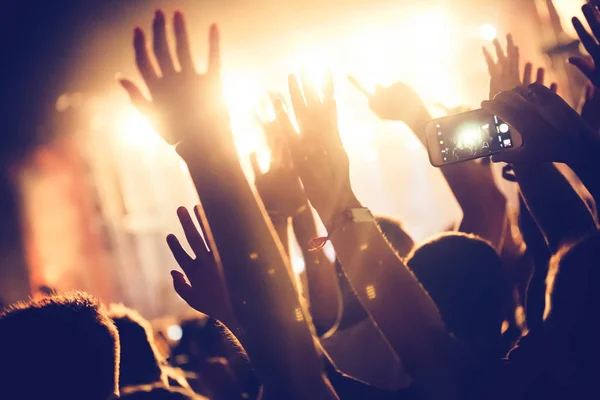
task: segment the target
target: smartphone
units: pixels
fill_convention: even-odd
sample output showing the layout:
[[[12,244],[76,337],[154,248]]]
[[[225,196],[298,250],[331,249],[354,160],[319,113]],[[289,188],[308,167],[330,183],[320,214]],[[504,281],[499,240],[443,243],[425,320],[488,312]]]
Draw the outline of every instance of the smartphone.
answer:
[[[496,116],[482,109],[480,109],[432,120],[426,125],[426,141],[430,161],[433,166],[439,167],[447,164],[470,160],[521,147],[522,143],[522,137],[518,132]]]

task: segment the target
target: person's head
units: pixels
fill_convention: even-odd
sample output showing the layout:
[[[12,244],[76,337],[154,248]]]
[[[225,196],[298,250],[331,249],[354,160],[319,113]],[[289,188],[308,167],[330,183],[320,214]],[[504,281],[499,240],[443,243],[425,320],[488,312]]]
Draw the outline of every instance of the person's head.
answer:
[[[552,258],[547,280],[546,308],[544,317],[544,331],[551,340],[551,351],[560,362],[564,377],[576,373],[580,375],[592,371],[597,375],[600,371],[600,366],[597,361],[600,356],[600,319],[597,312],[600,307],[600,230],[571,246],[566,246]]]
[[[0,398],[78,400],[82,399],[99,400],[106,400],[118,393],[119,340],[117,331],[113,323],[102,311],[97,300],[90,295],[80,292],[74,292],[61,295],[55,295],[39,300],[13,305],[0,314]]]
[[[437,306],[448,329],[455,334],[458,339],[479,349],[491,349],[500,336],[506,303],[509,297],[509,289],[500,257],[489,243],[473,235],[458,233],[443,233],[418,246],[407,258],[407,265],[421,283]]]
[[[410,235],[404,230],[400,222],[391,218],[383,216],[377,216],[376,221],[380,229],[386,238],[400,257],[404,258],[410,253],[414,246],[414,242]]]
[[[197,395],[190,391],[178,388],[170,388],[154,385],[144,385],[140,386],[130,387],[125,389],[121,399],[126,400],[204,400],[205,398]]]
[[[119,304],[112,304],[109,309],[107,314],[113,321],[118,330],[120,341],[120,370],[119,381],[120,387],[147,384],[164,381],[164,376],[160,364],[160,355],[155,346],[154,338],[152,329],[149,323],[140,315],[135,311]]]

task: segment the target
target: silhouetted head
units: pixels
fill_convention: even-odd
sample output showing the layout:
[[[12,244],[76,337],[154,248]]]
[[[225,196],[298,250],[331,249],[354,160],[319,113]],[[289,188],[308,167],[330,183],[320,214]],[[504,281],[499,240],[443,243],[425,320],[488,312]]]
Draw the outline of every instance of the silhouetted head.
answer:
[[[557,381],[597,394],[586,398],[600,397],[600,383],[597,378],[600,374],[600,340],[600,320],[598,316],[598,310],[600,306],[600,231],[591,235],[572,245],[565,246],[551,259],[547,282],[546,306],[544,324],[544,334],[548,341],[547,351],[551,353],[551,358],[556,365],[552,368]]]
[[[391,218],[382,216],[377,216],[376,221],[384,235],[400,257],[404,258],[410,253],[414,246],[414,242],[410,235],[404,230],[400,222]]]
[[[74,400],[88,399],[106,400],[118,391],[119,342],[116,328],[110,319],[102,312],[96,299],[82,292],[74,292],[61,295],[56,295],[32,302],[16,304],[0,314],[0,399],[49,399]]]
[[[153,385],[141,385],[143,386],[131,387],[124,389],[125,393],[121,397],[121,399],[132,400],[203,400],[207,398],[197,395],[192,392],[177,388],[169,388]]]
[[[593,344],[597,345],[600,325],[597,315],[600,304],[600,232],[596,232],[577,243],[563,248],[551,259],[547,282],[547,289],[545,319],[545,327],[556,334],[572,340],[586,347],[588,352]]]
[[[489,243],[473,235],[458,233],[444,233],[418,246],[407,258],[407,265],[413,272],[436,304],[447,328],[455,334],[458,339],[479,349],[488,348],[500,337],[505,308],[509,290],[501,259]]]
[[[119,304],[112,304],[107,314],[113,321],[118,330],[120,341],[120,370],[119,381],[120,387],[135,385],[149,384],[157,382],[164,382],[164,376],[160,364],[160,355],[155,346],[154,338],[151,326],[144,318],[135,311]]]

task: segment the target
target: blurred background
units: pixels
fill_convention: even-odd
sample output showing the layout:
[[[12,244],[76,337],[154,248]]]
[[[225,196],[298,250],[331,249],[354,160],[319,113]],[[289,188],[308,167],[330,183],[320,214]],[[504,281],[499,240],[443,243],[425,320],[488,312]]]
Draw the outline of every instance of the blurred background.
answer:
[[[115,79],[121,75],[142,82],[135,68],[132,44],[132,30],[137,25],[149,31],[154,9],[185,11],[198,69],[204,66],[208,25],[217,21],[222,33],[223,79],[240,155],[246,169],[249,152],[258,151],[265,167],[269,156],[262,133],[254,118],[267,92],[287,93],[287,76],[304,65],[318,80],[327,66],[335,74],[341,136],[351,159],[353,184],[360,200],[377,214],[399,218],[417,241],[447,227],[459,218],[459,209],[437,170],[429,165],[426,151],[402,123],[384,123],[369,111],[367,99],[346,81],[350,73],[369,86],[401,80],[409,84],[425,99],[434,117],[445,113],[444,108],[467,106],[474,108],[488,95],[488,74],[480,48],[512,31],[523,59],[546,68],[550,79],[559,83],[559,93],[575,106],[580,96],[582,79],[564,62],[568,54],[580,51],[569,18],[580,13],[580,2],[569,0],[301,0],[276,1],[272,0],[52,0],[5,0],[3,4],[2,104],[0,199],[0,302],[9,303],[33,295],[44,285],[60,290],[83,289],[106,301],[124,302],[150,319],[185,308],[172,289],[168,271],[177,267],[163,239],[169,232],[181,233],[175,212],[178,205],[192,206],[198,202],[186,168],[172,149],[163,143],[144,118],[136,112]],[[301,257],[293,257],[296,272],[303,270]]]

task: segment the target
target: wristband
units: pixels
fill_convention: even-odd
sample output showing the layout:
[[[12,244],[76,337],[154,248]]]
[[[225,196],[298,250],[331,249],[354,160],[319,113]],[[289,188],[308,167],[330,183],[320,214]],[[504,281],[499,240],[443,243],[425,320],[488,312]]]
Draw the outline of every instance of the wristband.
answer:
[[[332,227],[328,229],[328,235],[324,237],[318,237],[311,239],[309,243],[310,245],[309,251],[315,251],[323,248],[330,238],[334,231],[349,222],[358,223],[371,222],[375,222],[375,218],[369,209],[365,207],[361,208],[353,208],[345,210],[341,215],[341,219],[336,223],[332,224]]]

